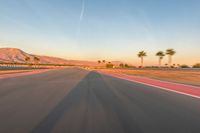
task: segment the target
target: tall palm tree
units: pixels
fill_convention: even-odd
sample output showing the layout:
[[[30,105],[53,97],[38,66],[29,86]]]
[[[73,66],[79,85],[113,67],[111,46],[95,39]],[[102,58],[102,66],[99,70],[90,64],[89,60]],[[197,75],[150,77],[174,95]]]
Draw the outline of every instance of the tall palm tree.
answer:
[[[167,49],[166,51],[166,55],[168,55],[168,65],[171,66],[172,62],[172,56],[176,54],[176,51],[173,49]]]
[[[143,67],[143,61],[145,56],[147,56],[146,52],[145,51],[141,51],[138,53],[138,57],[141,58],[141,67]]]
[[[106,61],[104,60],[101,61],[104,63],[106,63]]]
[[[161,67],[161,63],[163,58],[165,55],[163,51],[160,51],[156,53],[156,56],[160,57],[159,58],[159,67]]]

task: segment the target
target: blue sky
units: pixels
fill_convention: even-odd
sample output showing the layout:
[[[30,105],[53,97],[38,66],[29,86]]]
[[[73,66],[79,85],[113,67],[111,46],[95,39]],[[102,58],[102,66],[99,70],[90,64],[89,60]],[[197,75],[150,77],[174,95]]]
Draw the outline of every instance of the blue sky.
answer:
[[[157,57],[155,57],[155,53],[160,50],[164,50],[168,48],[173,48],[178,52],[174,57],[174,62],[182,64],[186,63],[189,64],[200,62],[200,7],[199,9],[200,1],[198,0],[113,0],[0,0],[0,47],[15,47],[20,48],[28,52],[33,53],[60,57],[68,59],[95,60],[101,59],[112,60],[119,60],[134,64],[138,64],[137,52],[144,49],[148,55],[145,60],[145,65],[152,65],[157,64]],[[165,57],[164,63],[167,63],[167,57]]]

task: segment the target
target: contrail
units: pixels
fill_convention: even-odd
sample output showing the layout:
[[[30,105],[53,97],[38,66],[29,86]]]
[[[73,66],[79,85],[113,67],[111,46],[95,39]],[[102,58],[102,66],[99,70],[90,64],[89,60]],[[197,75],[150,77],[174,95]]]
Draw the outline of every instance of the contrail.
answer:
[[[82,7],[80,17],[80,23],[83,19],[83,18],[85,10],[85,0],[82,0]]]
[[[79,37],[81,30],[81,24],[84,16],[85,10],[85,0],[82,0],[82,6],[80,15],[78,28],[77,33],[77,39]]]

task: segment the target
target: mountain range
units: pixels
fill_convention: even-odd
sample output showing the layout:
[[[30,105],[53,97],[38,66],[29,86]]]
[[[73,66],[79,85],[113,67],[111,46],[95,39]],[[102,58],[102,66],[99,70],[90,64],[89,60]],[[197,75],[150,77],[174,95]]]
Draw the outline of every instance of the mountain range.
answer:
[[[0,48],[0,62],[13,63],[26,63],[28,62],[24,60],[28,57],[30,58],[30,62],[29,60],[28,63],[33,63],[34,61],[34,57],[40,58],[39,59],[39,63],[44,64],[59,64],[76,65],[85,65],[96,66],[101,65],[94,61],[90,61],[74,60],[68,60],[56,57],[46,56],[36,55],[27,53],[20,49],[16,48]],[[122,62],[118,61],[113,61],[112,63],[116,65],[118,65]]]

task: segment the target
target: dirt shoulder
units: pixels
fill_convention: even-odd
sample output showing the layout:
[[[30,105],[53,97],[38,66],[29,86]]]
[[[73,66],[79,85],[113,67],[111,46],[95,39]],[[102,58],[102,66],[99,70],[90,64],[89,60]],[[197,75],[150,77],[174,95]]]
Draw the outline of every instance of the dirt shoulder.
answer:
[[[200,86],[200,70],[193,70],[195,71],[187,70],[156,70],[134,69],[129,70],[131,69],[102,69],[101,71],[116,73],[127,74],[127,75],[140,76],[145,77],[167,81],[178,83],[188,84],[189,85]]]

